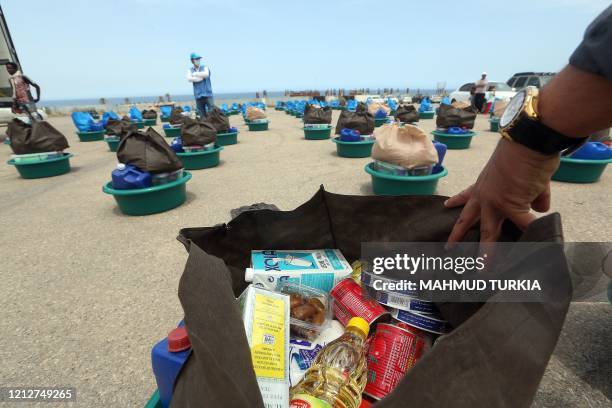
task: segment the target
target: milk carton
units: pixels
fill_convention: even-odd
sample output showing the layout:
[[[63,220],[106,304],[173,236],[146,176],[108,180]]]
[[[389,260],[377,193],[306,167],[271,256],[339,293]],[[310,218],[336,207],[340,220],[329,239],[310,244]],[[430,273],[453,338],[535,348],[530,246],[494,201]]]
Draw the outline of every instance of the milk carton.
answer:
[[[319,249],[315,250],[253,250],[251,254],[251,268],[247,268],[245,275],[245,281],[252,281],[255,286],[275,290],[279,281],[286,281],[311,287],[328,292],[339,282],[352,274],[352,268],[338,249]]]
[[[289,407],[289,361],[290,306],[289,296],[269,291],[250,285],[238,298],[239,305],[241,310],[251,354],[252,362],[264,403],[266,408]]]

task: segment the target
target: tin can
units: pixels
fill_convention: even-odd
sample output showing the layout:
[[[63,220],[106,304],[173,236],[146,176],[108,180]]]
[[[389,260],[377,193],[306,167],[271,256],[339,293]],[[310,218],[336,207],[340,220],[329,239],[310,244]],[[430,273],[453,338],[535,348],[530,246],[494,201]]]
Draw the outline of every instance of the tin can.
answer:
[[[356,282],[351,278],[346,278],[338,283],[331,291],[330,293],[334,300],[333,309],[336,317],[345,327],[351,317],[361,317],[367,321],[370,325],[379,318],[384,315],[388,315],[388,312],[377,302],[368,296]]]
[[[444,334],[450,331],[450,327],[446,321],[440,318],[440,316],[436,314],[426,314],[390,308],[391,316],[396,319],[408,325],[418,329],[437,334]]]
[[[376,399],[382,399],[394,389],[409,369],[413,367],[422,355],[426,348],[426,340],[415,331],[396,326],[391,324],[379,323],[373,336],[367,353],[368,371],[367,382],[364,393]]]
[[[428,301],[398,293],[389,291],[380,291],[366,285],[366,290],[369,295],[378,302],[384,305],[398,309],[418,312],[421,313],[436,313],[437,311],[433,303]]]

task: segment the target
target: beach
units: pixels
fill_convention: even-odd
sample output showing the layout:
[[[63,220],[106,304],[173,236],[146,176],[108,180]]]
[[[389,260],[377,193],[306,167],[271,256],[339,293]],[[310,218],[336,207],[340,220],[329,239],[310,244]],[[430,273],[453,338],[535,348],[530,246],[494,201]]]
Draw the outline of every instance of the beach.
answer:
[[[65,406],[92,407],[141,407],[156,388],[150,360],[151,347],[164,336],[183,318],[177,294],[178,284],[188,253],[176,239],[180,228],[209,226],[230,221],[230,209],[261,202],[277,205],[281,210],[291,210],[308,200],[323,185],[326,190],[337,194],[372,195],[371,182],[363,167],[371,160],[338,158],[335,145],[329,140],[305,141],[300,120],[268,108],[269,131],[249,133],[240,116],[231,116],[231,124],[239,129],[238,144],[223,148],[220,167],[196,171],[187,186],[187,203],[171,211],[144,217],[122,216],[113,198],[101,192],[118,161],[105,142],[79,143],[70,116],[51,117],[49,121],[69,138],[72,172],[51,179],[21,180],[13,166],[0,166],[0,215],[3,231],[1,245],[3,268],[0,296],[2,345],[0,375],[5,385],[71,386],[77,388],[77,403]],[[611,406],[611,365],[612,309],[608,303],[573,303],[564,329],[533,406]],[[594,184],[572,184],[552,182],[552,211],[561,213],[566,241],[607,241],[612,234],[610,199],[612,173],[610,169]],[[444,163],[450,174],[439,181],[437,194],[447,196],[456,194],[473,182],[488,159],[501,135],[489,131],[488,116],[478,115],[471,149],[448,151]],[[418,124],[427,134],[435,128],[435,120],[423,120]],[[12,155],[9,146],[0,146],[0,159],[6,162]],[[335,110],[333,125],[340,114]],[[162,134],[161,124],[155,128]]]

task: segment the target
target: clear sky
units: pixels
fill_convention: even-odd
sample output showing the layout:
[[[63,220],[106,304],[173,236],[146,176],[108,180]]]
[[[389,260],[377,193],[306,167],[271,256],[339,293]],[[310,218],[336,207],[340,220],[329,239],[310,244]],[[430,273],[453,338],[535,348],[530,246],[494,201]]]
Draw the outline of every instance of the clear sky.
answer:
[[[435,88],[437,81],[446,81],[448,89],[476,79],[486,69],[491,80],[506,81],[515,71],[557,71],[563,66],[581,38],[588,23],[610,3],[606,0],[466,0],[374,1],[358,0],[260,1],[220,0],[0,0],[24,71],[42,86],[44,99],[96,98],[191,93],[191,86],[185,79],[192,50],[200,53],[211,70],[213,90],[217,92],[368,87]]]

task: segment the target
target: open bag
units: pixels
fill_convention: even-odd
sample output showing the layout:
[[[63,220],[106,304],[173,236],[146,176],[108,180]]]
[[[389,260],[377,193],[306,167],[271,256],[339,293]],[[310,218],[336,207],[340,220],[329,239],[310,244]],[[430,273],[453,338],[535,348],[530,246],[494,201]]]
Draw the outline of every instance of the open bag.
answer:
[[[461,127],[473,129],[477,114],[475,109],[468,106],[464,108],[457,108],[448,105],[442,104],[439,108],[436,118],[436,125],[438,128]]]
[[[178,291],[192,348],[191,354],[177,378],[171,408],[224,407],[233,408],[264,407],[252,365],[250,351],[236,298],[247,285],[243,273],[250,263],[250,251],[254,249],[304,249],[339,248],[350,263],[360,258],[361,242],[445,242],[461,210],[444,208],[445,197],[435,196],[390,197],[376,196],[351,196],[328,193],[321,188],[309,201],[292,211],[259,210],[244,212],[227,224],[210,227],[181,229],[178,239],[190,252]],[[546,273],[558,280],[546,287],[553,291],[558,302],[542,303],[437,303],[440,314],[455,328],[448,334],[439,338],[432,349],[410,370],[393,392],[374,406],[384,408],[423,408],[452,407],[456,408],[529,407],[559,336],[571,297],[571,290],[566,261],[559,243],[563,242],[559,214],[549,214],[532,223],[523,234],[509,221],[503,224],[500,240],[512,242],[537,242],[549,245],[557,255],[539,269],[525,268],[524,274],[531,279],[542,278]],[[479,241],[479,225],[470,228],[465,241]],[[524,267],[523,260],[516,259],[516,268]]]
[[[423,131],[415,126],[409,125],[398,126],[395,122],[391,124],[386,124],[376,129],[375,133],[376,139],[372,151],[372,158],[385,162],[397,165],[409,169],[420,167],[431,166],[439,161],[437,151],[430,139]]]
[[[25,154],[61,151],[69,147],[68,141],[64,135],[56,129],[47,121],[35,121],[30,125],[18,119],[14,119],[8,124],[6,133],[11,142],[10,146],[15,154]]]
[[[366,110],[365,105],[359,104],[354,112],[346,110],[342,111],[337,122],[335,133],[339,135],[343,128],[347,128],[359,131],[361,135],[371,135],[373,132],[375,127],[374,116]]]
[[[305,124],[331,124],[332,118],[332,111],[329,107],[319,108],[309,104],[306,104],[305,106],[303,119]]]
[[[181,138],[183,146],[204,146],[217,141],[217,131],[210,122],[204,121],[200,121],[189,118],[185,118],[181,130]]]
[[[157,119],[158,113],[153,109],[149,110],[143,110],[142,113],[142,118],[144,119],[148,119],[152,120],[153,119]]]
[[[130,131],[120,142],[117,149],[117,156],[119,163],[130,164],[142,170],[154,174],[173,172],[184,167],[174,152],[169,146],[161,135],[160,135],[152,128],[148,128],[145,132],[137,131]]]

